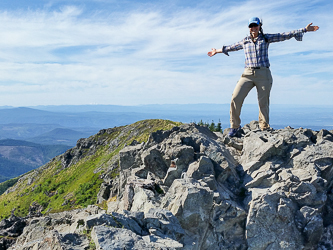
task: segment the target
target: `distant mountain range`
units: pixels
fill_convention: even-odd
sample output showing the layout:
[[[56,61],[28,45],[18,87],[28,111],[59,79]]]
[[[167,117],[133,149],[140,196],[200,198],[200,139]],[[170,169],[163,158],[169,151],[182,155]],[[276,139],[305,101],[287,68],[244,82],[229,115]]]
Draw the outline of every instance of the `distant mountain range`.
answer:
[[[221,121],[223,130],[229,127],[229,104],[167,104],[162,105],[123,106],[111,105],[73,105],[51,106],[21,107],[17,108],[9,107],[0,107],[0,139],[9,139],[25,140],[43,144],[59,144],[74,146],[78,138],[87,137],[96,133],[101,129],[126,125],[145,119],[166,119],[178,122],[186,123],[203,121],[208,123]],[[317,106],[313,105],[305,106],[271,105],[270,111],[271,122],[271,126],[276,129],[288,126],[309,128],[315,130],[325,129],[329,130],[333,130],[333,121],[332,106]],[[258,107],[254,104],[246,104],[243,108],[241,117],[242,119],[242,125],[258,119]]]
[[[65,152],[65,151],[71,147],[63,145],[42,145],[30,142],[18,140],[8,139],[0,140],[0,183],[8,179],[18,176],[36,168],[45,164],[49,161],[54,157]]]
[[[17,108],[5,106],[0,107],[0,131],[2,124],[35,124],[41,132],[40,134],[50,131],[56,128],[69,128],[78,131],[85,132],[90,129],[92,135],[102,128],[108,128],[118,126],[127,125],[140,120],[149,119],[166,119],[185,123],[202,121],[207,122],[220,120],[224,128],[229,128],[229,104],[166,104],[162,105],[146,105],[130,106],[108,105],[71,105],[47,106],[21,107]],[[313,105],[276,105],[270,105],[270,114],[272,127],[281,128],[288,126],[301,127],[305,127],[313,129],[333,129],[333,116],[332,112],[333,106]],[[244,104],[242,111],[242,125],[258,119],[258,104]],[[32,135],[31,137],[38,135]]]
[[[75,145],[78,139],[81,138],[85,138],[90,136],[92,134],[89,132],[82,132],[64,128],[57,128],[50,131],[42,134],[32,138],[28,138],[27,141],[48,145]]]

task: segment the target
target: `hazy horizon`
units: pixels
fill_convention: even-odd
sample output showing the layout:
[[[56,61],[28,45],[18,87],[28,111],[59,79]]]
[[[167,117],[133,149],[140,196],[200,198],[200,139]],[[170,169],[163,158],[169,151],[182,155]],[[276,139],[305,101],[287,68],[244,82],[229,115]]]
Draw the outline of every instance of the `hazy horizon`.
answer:
[[[48,124],[55,123],[68,128],[93,126],[94,128],[101,129],[116,126],[126,125],[144,119],[165,119],[187,123],[194,122],[198,123],[201,120],[207,123],[220,121],[224,129],[229,127],[229,104],[198,104],[159,104],[128,106],[114,105],[54,105],[23,107],[16,107],[0,106],[0,117],[3,116],[0,124],[17,123],[46,123]],[[271,126],[277,129],[288,126],[308,128],[316,130],[324,129],[333,130],[333,119],[332,106],[328,105],[298,105],[272,104],[270,108]],[[252,121],[258,119],[258,104],[244,104],[241,116],[243,126]]]

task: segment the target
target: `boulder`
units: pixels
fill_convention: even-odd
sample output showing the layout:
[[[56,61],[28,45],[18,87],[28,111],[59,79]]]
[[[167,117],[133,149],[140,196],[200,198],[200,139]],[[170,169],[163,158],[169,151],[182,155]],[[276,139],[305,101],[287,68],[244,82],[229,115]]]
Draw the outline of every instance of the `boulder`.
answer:
[[[178,242],[182,242],[183,236],[185,235],[185,231],[184,230],[181,226],[178,220],[169,210],[161,209],[150,209],[145,215],[145,220],[146,226],[149,231],[152,235],[164,238],[168,238],[174,240]]]
[[[92,229],[91,236],[97,249],[102,250],[119,250],[128,249],[139,250],[144,249],[153,250],[154,248],[150,243],[145,241],[142,237],[127,229],[119,228],[114,228],[101,225],[96,226]]]
[[[14,245],[16,240],[12,238],[11,238],[3,237],[5,238],[0,238],[0,250],[4,250],[9,249],[10,246]]]
[[[145,167],[144,169],[145,169],[150,172],[152,172],[160,178],[163,178],[165,175],[167,171],[168,167],[159,149],[155,147],[149,149],[143,153],[141,157]]]
[[[252,199],[249,210],[246,225],[246,234],[248,249],[258,250],[265,249],[301,249],[304,245],[303,239],[295,224],[294,215],[297,209],[296,204],[291,200],[276,193],[270,194],[265,193]]]
[[[114,212],[110,214],[112,215],[106,214],[100,214],[89,216],[85,221],[85,225],[88,230],[90,230],[94,227],[100,225],[104,225],[109,227],[120,228],[125,228],[132,231],[136,234],[141,235],[146,235],[146,231],[142,228],[140,226],[136,221],[121,214],[119,214]]]
[[[197,180],[202,180],[207,183],[211,190],[213,190],[213,191],[217,189],[216,183],[215,176],[214,166],[212,162],[209,158],[205,156],[201,156],[198,162],[193,162],[195,163],[190,164],[186,174],[188,178],[193,178]]]
[[[18,217],[12,214],[8,219],[5,219],[0,222],[0,236],[16,237],[20,235],[23,231],[27,223],[26,219]]]
[[[210,225],[214,229],[209,232],[210,236],[206,238],[204,244],[202,245],[203,249],[214,249],[218,244],[219,249],[246,249],[247,244],[245,234],[245,230],[244,226],[246,222],[247,214],[246,210],[236,202],[231,199],[225,197],[219,196],[221,200],[213,205],[210,221]]]
[[[191,235],[195,235],[194,240],[194,244],[200,246],[207,230],[208,230],[209,224],[210,213],[213,203],[213,191],[208,187],[206,183],[191,178],[179,179],[175,180],[167,193],[163,198],[161,203],[161,207],[172,212],[179,221],[182,228],[186,230]]]

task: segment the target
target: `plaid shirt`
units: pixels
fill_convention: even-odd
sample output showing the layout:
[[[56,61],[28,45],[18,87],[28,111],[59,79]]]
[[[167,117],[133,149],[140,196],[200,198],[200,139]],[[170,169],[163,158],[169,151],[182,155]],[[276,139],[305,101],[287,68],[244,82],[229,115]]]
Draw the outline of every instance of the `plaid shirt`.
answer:
[[[306,32],[306,28],[301,29],[283,33],[271,34],[265,34],[264,36],[260,33],[255,43],[252,40],[250,36],[246,37],[241,41],[236,43],[229,46],[223,46],[222,50],[224,54],[229,56],[228,52],[232,51],[236,51],[244,49],[245,57],[245,68],[250,67],[269,67],[270,65],[268,57],[268,48],[270,43],[279,42],[290,39],[293,37],[298,41],[302,41],[303,34]],[[266,37],[267,43],[265,40]]]

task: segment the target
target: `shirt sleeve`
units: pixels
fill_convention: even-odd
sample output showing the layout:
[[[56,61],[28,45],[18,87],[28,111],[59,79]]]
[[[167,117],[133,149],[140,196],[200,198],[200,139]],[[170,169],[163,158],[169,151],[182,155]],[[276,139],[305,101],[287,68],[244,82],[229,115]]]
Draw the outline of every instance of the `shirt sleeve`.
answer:
[[[303,36],[306,31],[306,28],[301,28],[303,29],[300,29],[288,32],[272,34],[265,34],[265,36],[268,40],[269,43],[279,42],[283,41],[288,40],[294,37],[297,41],[302,41]]]
[[[237,51],[243,49],[243,41],[239,41],[241,42],[238,42],[228,46],[224,46],[222,47],[222,51],[225,55],[229,56],[228,52],[233,51]]]

